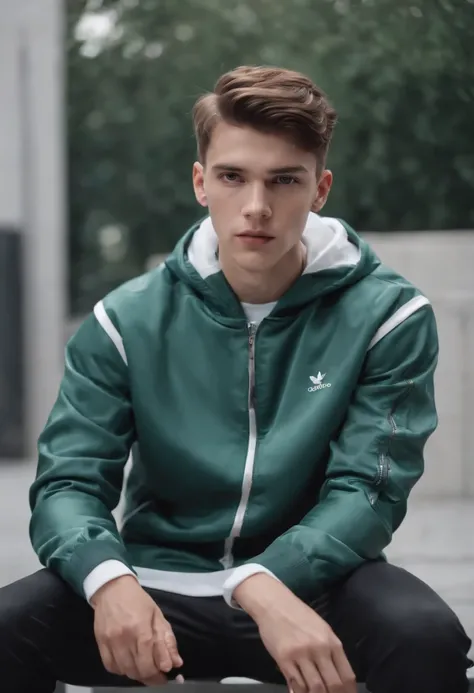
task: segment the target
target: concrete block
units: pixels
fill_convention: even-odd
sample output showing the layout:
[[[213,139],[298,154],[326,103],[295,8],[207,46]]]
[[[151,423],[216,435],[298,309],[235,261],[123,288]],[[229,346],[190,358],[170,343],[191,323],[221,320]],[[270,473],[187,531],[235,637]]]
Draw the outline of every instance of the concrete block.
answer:
[[[466,491],[464,482],[465,448],[464,444],[465,432],[465,416],[464,391],[466,386],[465,369],[465,332],[462,307],[455,300],[438,299],[433,303],[437,319],[440,348],[439,361],[435,379],[436,402],[439,420],[438,428],[426,445],[425,454],[425,474],[416,489],[417,496],[428,495],[461,495]]]
[[[397,563],[444,562],[448,564],[452,562],[461,562],[465,563],[474,562],[474,544],[472,532],[474,525],[474,504],[469,500],[447,499],[425,500],[409,502],[407,515],[403,523],[395,533],[391,544],[387,551],[389,559]]]
[[[361,233],[379,256],[383,262],[402,274],[430,297],[430,295],[461,290],[474,292],[474,276],[472,270],[474,263],[474,234],[470,231],[414,232],[403,233]]]
[[[463,441],[464,450],[463,455],[463,477],[464,492],[466,496],[474,497],[474,445],[473,440],[474,418],[474,298],[470,303],[470,311],[466,321],[466,339],[464,351],[464,363],[463,374],[464,378]]]

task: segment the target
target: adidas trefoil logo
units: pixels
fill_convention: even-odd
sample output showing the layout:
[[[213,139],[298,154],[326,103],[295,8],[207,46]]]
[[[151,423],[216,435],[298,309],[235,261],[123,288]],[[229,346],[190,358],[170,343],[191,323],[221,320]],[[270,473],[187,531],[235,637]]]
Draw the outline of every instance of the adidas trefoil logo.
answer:
[[[310,376],[310,380],[316,385],[321,385],[324,378],[326,374],[321,374],[321,372],[318,372],[318,374],[315,378],[315,376]]]
[[[310,380],[313,384],[313,386],[308,388],[308,391],[311,392],[331,387],[331,383],[324,383],[323,381],[326,375],[325,372],[323,375],[319,370],[317,376],[312,376],[314,375],[309,376]]]

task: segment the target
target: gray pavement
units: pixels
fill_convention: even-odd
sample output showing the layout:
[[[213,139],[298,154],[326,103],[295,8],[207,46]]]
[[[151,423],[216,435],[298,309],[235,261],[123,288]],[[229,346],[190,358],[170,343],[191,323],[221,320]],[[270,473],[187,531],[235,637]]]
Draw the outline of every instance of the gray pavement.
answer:
[[[406,520],[397,532],[387,553],[390,560],[408,569],[433,587],[450,605],[459,616],[470,636],[474,640],[474,503],[472,499],[429,499],[417,493],[411,502]],[[8,464],[0,461],[0,542],[3,559],[0,565],[0,587],[39,568],[38,561],[30,546],[28,536],[29,509],[27,492],[34,475],[34,465],[30,463]],[[69,688],[69,692],[85,690]],[[470,655],[474,655],[474,646]]]

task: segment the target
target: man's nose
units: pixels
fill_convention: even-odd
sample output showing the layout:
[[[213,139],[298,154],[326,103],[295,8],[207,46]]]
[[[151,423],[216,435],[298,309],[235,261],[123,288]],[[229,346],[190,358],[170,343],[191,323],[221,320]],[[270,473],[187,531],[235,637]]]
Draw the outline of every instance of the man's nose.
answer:
[[[248,195],[243,210],[243,214],[248,218],[267,218],[271,216],[271,207],[269,203],[267,190],[263,184],[255,184],[248,187]]]

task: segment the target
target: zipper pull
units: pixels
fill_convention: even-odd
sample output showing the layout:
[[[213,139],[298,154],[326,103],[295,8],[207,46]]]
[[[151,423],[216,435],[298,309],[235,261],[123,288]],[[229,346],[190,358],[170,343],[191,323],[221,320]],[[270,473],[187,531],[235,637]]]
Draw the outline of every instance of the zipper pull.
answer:
[[[249,346],[253,346],[255,335],[257,328],[257,327],[256,323],[252,322],[248,324],[249,340]]]

